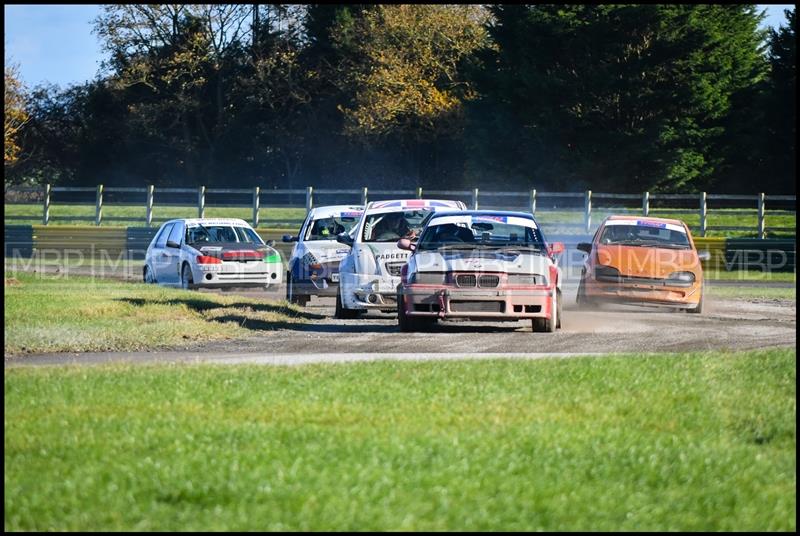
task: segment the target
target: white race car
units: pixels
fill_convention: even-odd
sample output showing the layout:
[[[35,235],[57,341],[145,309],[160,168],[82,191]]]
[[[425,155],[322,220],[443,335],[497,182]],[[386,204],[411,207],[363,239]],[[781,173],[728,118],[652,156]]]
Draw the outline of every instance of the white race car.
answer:
[[[554,332],[561,324],[561,272],[556,260],[564,248],[562,243],[547,243],[533,216],[527,213],[500,211],[465,211],[432,215],[415,245],[406,239],[399,241],[398,247],[414,252],[403,270],[402,283],[398,288],[398,320],[401,331],[416,331],[434,324],[438,319],[465,318],[473,320],[496,321],[528,319],[532,321],[532,331]]]
[[[187,289],[193,288],[258,287],[266,289],[282,282],[283,265],[279,252],[263,241],[259,235],[242,219],[204,218],[200,219],[178,219],[165,222],[151,242],[146,254],[143,278],[145,282],[180,287]]]
[[[340,233],[337,238],[340,243],[351,246],[351,250],[342,260],[339,267],[340,280],[336,303],[335,318],[355,318],[361,312],[371,309],[391,311],[396,309],[396,290],[400,280],[400,272],[410,253],[397,248],[397,241],[402,238],[412,238],[419,234],[426,220],[433,212],[445,210],[462,210],[466,208],[462,201],[411,199],[372,202],[368,204],[353,234]]]
[[[287,300],[305,306],[312,296],[335,296],[338,291],[339,273],[339,262],[350,251],[350,247],[337,242],[337,234],[352,232],[364,211],[362,206],[339,205],[313,208],[308,214],[297,236],[284,235],[282,239],[286,243],[296,242],[289,260],[286,276]]]

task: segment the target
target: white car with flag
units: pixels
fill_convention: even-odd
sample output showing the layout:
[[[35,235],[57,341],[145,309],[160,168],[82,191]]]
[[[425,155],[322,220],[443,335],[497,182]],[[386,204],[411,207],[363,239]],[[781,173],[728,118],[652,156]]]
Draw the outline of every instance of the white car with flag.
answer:
[[[397,241],[403,238],[414,239],[422,229],[428,217],[435,212],[449,210],[465,210],[464,202],[449,200],[409,199],[369,202],[353,234],[341,233],[336,239],[341,243],[352,247],[339,264],[339,291],[337,295],[335,317],[340,318],[355,318],[360,313],[369,310],[392,311],[396,309],[396,291],[400,281],[401,269],[408,259],[409,252],[397,248]]]

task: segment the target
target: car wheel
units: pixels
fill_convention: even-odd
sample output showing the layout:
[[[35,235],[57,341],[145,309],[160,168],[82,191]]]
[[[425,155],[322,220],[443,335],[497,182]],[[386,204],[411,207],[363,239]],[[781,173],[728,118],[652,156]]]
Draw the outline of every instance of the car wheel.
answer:
[[[145,265],[144,269],[143,270],[143,279],[144,283],[149,284],[156,284],[157,282],[152,271],[149,266]]]
[[[705,286],[701,287],[701,296],[699,301],[696,307],[691,309],[687,309],[688,314],[689,313],[696,314],[700,314],[703,312],[704,302],[704,287]]]
[[[596,308],[594,302],[589,300],[585,292],[585,286],[584,281],[585,280],[581,279],[577,290],[576,297],[576,302],[580,308],[585,309],[591,310]]]
[[[347,308],[343,304],[341,297],[341,293],[337,291],[335,313],[335,318],[340,319],[354,319],[358,317],[359,311]]]
[[[194,284],[190,266],[186,262],[183,266],[181,273],[181,287],[186,290],[188,290],[192,288]]]
[[[288,302],[299,305],[304,307],[310,301],[310,297],[307,295],[299,294],[295,293],[294,285],[292,280],[291,271],[287,271],[286,286],[286,298]]]
[[[541,332],[554,333],[558,325],[559,319],[560,300],[558,300],[558,293],[556,293],[553,299],[553,302],[551,306],[551,310],[553,313],[550,318],[536,318],[532,319],[532,332]]]
[[[557,292],[557,319],[556,328],[559,329],[561,328],[562,320],[561,322],[562,316],[562,306],[561,293],[558,289]]]

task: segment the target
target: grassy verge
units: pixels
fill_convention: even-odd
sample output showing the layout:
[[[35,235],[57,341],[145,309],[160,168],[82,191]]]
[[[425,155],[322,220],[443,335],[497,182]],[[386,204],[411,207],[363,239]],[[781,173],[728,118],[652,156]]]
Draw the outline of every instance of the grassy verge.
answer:
[[[5,481],[4,514],[5,530],[274,530],[745,531],[795,531],[796,520],[796,351],[787,349],[738,353],[636,355],[558,360],[412,363],[385,362],[294,367],[73,367],[15,368],[5,370]]]
[[[767,299],[796,300],[796,287],[784,288],[762,287],[730,286],[715,286],[710,282],[706,291],[710,297],[714,297],[732,299]]]
[[[703,274],[706,280],[742,281],[791,282],[796,282],[796,272],[765,272],[750,270],[735,270],[731,271],[706,269]]]
[[[268,304],[252,299],[193,292],[141,284],[75,276],[67,278],[17,273],[12,278],[6,277],[4,290],[5,306],[4,319],[5,333],[5,353],[128,350],[170,347],[217,339],[234,339],[251,334],[253,330],[266,330],[290,323],[302,322],[309,317],[314,317],[291,306]]]
[[[306,217],[305,208],[262,207],[259,211],[260,227],[298,229]],[[103,208],[103,218],[134,218],[142,221],[116,221],[109,219],[103,221],[102,226],[143,226],[146,213],[144,206],[133,206],[106,204]],[[86,219],[83,224],[94,223],[95,213],[95,205],[63,205],[53,204],[50,208],[50,225],[75,225],[77,222],[62,219],[66,217],[81,217]],[[5,204],[5,224],[40,224],[42,220],[42,209],[41,205]],[[197,217],[197,206],[155,206],[153,214],[154,224],[175,218],[190,218]],[[242,207],[216,207],[212,205],[205,208],[205,217],[216,217],[239,218],[252,222],[252,208]]]

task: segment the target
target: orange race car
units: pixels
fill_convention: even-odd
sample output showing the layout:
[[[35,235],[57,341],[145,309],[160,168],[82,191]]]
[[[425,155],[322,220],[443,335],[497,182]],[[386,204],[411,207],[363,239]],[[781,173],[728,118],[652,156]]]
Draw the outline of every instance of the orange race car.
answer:
[[[704,301],[703,272],[699,261],[708,259],[709,252],[697,253],[689,228],[681,220],[630,216],[609,216],[599,226],[591,243],[579,243],[577,249],[588,254],[585,260],[577,293],[576,301],[579,305],[589,306],[598,302],[611,302],[641,305],[658,305],[678,308],[693,313],[702,313]]]

